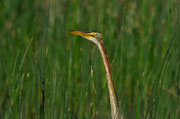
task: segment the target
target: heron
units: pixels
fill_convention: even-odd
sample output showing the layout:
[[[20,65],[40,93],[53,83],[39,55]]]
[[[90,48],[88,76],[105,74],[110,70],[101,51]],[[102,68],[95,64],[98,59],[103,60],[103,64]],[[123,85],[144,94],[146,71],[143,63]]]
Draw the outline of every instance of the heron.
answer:
[[[105,67],[107,83],[108,87],[109,97],[110,97],[111,113],[112,119],[123,119],[123,116],[122,111],[120,114],[119,106],[116,94],[113,83],[111,73],[111,68],[108,57],[107,53],[104,46],[102,35],[100,32],[94,31],[86,32],[88,31],[82,31],[73,30],[69,31],[69,33],[80,36],[96,44],[100,51],[103,61]]]

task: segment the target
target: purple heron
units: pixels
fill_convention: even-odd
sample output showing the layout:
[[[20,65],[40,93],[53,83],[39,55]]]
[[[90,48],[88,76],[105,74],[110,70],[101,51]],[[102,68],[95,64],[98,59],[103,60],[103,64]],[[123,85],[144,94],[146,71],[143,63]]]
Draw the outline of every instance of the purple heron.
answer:
[[[107,82],[109,93],[111,109],[111,113],[112,119],[123,119],[123,115],[119,113],[119,107],[117,98],[114,87],[111,75],[111,67],[109,61],[108,56],[107,54],[103,43],[102,34],[98,32],[91,32],[77,31],[73,30],[69,32],[72,34],[77,35],[89,40],[96,44],[99,49],[102,56],[102,57],[104,64],[106,72]]]

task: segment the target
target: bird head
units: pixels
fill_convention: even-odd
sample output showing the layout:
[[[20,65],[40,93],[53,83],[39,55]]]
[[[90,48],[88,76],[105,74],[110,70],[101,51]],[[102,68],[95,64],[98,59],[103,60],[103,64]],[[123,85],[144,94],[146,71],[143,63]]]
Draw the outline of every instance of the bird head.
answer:
[[[86,39],[87,39],[93,42],[97,45],[102,41],[102,37],[101,33],[100,33],[96,31],[87,31],[89,32],[85,31],[79,31],[73,30],[69,32],[69,33],[83,37]]]

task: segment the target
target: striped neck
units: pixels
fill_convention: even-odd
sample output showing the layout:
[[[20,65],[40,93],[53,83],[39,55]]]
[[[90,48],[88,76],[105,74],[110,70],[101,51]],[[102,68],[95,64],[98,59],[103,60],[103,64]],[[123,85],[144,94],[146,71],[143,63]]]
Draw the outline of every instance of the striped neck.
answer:
[[[105,67],[106,72],[107,82],[109,93],[110,99],[111,109],[112,119],[119,119],[119,107],[117,98],[114,87],[111,75],[111,68],[107,54],[102,40],[100,40],[100,44],[99,42],[98,47],[102,56]]]

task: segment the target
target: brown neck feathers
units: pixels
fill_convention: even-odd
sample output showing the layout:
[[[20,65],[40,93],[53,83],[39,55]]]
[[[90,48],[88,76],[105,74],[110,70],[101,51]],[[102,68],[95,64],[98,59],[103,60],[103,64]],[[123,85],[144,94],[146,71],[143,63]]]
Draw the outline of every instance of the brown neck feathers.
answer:
[[[108,56],[106,51],[102,40],[100,40],[100,43],[98,47],[101,53],[105,67],[107,79],[107,83],[109,92],[110,101],[111,105],[111,109],[112,119],[120,119],[119,114],[119,107],[117,98],[114,87],[111,75],[111,70],[110,66],[111,68],[109,61]]]

